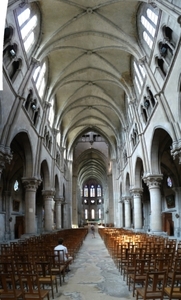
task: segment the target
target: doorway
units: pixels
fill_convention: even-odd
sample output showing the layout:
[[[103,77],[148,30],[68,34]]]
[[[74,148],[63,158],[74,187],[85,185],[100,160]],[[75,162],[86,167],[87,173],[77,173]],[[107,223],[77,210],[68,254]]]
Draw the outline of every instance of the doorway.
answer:
[[[162,222],[163,226],[163,231],[168,233],[166,234],[169,236],[174,236],[174,222],[172,220],[172,213],[163,213],[162,218],[163,224]]]

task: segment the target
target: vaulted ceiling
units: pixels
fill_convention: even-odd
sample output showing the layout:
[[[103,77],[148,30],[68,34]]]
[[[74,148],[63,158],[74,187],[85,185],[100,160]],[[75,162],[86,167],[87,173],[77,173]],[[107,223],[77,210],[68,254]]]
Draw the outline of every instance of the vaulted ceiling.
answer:
[[[138,8],[141,2],[128,0],[114,0],[110,1],[106,0],[54,0],[48,1],[44,0],[40,0],[39,3],[42,14],[42,39],[36,57],[39,60],[47,59],[49,71],[48,86],[49,84],[48,101],[55,96],[56,104],[56,117],[55,126],[60,129],[62,139],[62,143],[67,149],[70,156],[73,151],[77,141],[83,133],[90,130],[98,133],[106,139],[105,147],[109,146],[109,152],[113,154],[119,143],[121,130],[126,127],[125,112],[125,94],[131,96],[133,92],[133,87],[131,71],[131,60],[133,56],[138,58],[141,56],[137,41],[137,22],[136,18]],[[104,173],[104,167],[99,171]],[[100,148],[100,152],[104,155],[103,151]]]

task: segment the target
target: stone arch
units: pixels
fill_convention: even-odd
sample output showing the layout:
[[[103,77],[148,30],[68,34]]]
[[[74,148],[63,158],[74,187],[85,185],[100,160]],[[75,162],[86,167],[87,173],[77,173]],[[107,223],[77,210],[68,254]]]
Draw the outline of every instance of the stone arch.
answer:
[[[15,135],[10,144],[10,147],[13,154],[13,158],[16,162],[17,163],[18,162],[19,167],[22,167],[23,169],[22,177],[32,177],[33,175],[33,159],[32,148],[28,134],[25,132],[20,132]]]
[[[142,184],[143,168],[143,163],[141,158],[139,157],[138,156],[136,161],[135,168],[135,187],[140,188],[142,188]]]
[[[55,198],[61,197],[60,196],[60,185],[58,175],[55,175]]]
[[[155,129],[152,140],[151,149],[151,168],[152,174],[160,174],[161,172],[161,164],[160,166],[161,161],[161,157],[163,150],[165,147],[169,148],[169,152],[172,144],[172,139],[167,131],[161,128],[156,128],[158,129]],[[161,150],[162,148],[162,152]]]
[[[126,174],[125,187],[125,192],[127,196],[130,195],[130,177],[129,173]]]
[[[43,184],[43,190],[48,190],[50,187],[50,173],[47,161],[45,160],[43,160],[41,164],[41,177]]]

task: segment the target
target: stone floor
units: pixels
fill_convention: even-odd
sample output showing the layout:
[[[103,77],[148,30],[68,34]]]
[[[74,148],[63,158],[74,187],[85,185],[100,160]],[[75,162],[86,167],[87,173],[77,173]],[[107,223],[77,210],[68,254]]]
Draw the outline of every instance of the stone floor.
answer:
[[[70,267],[71,271],[66,275],[65,282],[59,289],[59,293],[55,297],[56,299],[65,300],[114,300],[118,298],[122,300],[129,299],[136,299],[132,295],[132,293],[128,291],[128,288],[126,284],[115,265],[106,248],[101,238],[97,232],[95,238],[92,238],[91,232],[89,232],[80,250],[73,263]]]

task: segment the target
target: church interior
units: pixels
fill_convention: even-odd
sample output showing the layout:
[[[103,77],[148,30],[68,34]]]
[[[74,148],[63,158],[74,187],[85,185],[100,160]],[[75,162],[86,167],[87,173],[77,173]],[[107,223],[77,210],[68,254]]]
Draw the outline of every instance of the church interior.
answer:
[[[104,227],[118,228],[134,232],[157,234],[177,238],[181,237],[181,0],[175,0],[49,0],[9,0],[4,30],[3,63],[3,89],[0,94],[0,242],[18,239],[24,236],[39,235],[66,229],[81,228],[90,223],[98,224]]]

